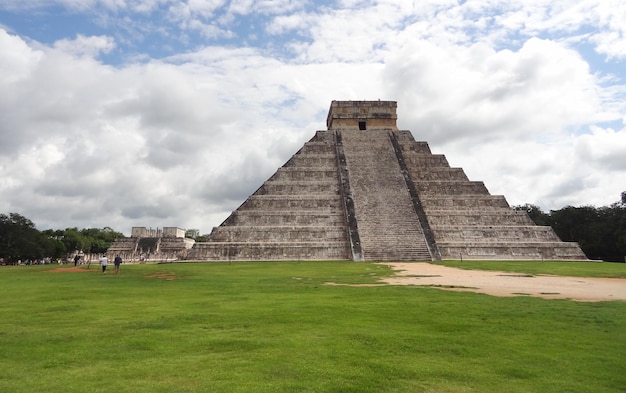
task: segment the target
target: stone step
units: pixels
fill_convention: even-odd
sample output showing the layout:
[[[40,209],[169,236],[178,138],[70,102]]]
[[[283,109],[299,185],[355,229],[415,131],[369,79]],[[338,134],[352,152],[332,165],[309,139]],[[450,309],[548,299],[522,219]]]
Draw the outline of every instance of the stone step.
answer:
[[[436,209],[443,209],[448,208],[455,209],[470,208],[468,207],[476,208],[491,207],[510,208],[509,204],[502,195],[424,195],[420,195],[420,199],[425,209],[429,211]]]
[[[335,147],[331,144],[324,142],[307,142],[297,154],[311,154],[309,153],[320,154],[325,153],[330,154],[334,153]]]
[[[257,191],[254,195],[308,195],[312,194],[321,195],[340,195],[339,183],[335,180],[330,181],[326,180],[318,180],[316,181],[293,181],[289,182],[281,181],[266,181]]]
[[[476,215],[480,214],[495,215],[507,215],[528,217],[528,214],[522,210],[515,210],[508,207],[489,206],[485,207],[478,206],[477,207],[437,208],[428,208],[428,213],[435,215]]]
[[[266,210],[239,210],[234,212],[223,224],[236,226],[239,225],[292,225],[307,226],[330,225],[342,227],[345,221],[345,217],[342,211],[334,213],[291,209],[289,210],[270,211]]]
[[[428,220],[433,230],[437,229],[441,226],[458,225],[498,226],[507,225],[533,225],[532,221],[525,212],[518,212],[510,210],[502,211],[484,211],[486,212],[469,211],[465,212],[461,211],[436,211],[428,210]]]
[[[446,157],[442,155],[414,153],[405,156],[405,160],[406,164],[410,167],[425,167],[429,168],[442,167],[450,167]]]
[[[346,242],[202,242],[196,244],[190,253],[188,259],[193,260],[226,261],[232,260],[247,261],[296,260],[344,260],[349,259],[349,251]]]
[[[432,154],[429,146],[427,142],[420,141],[418,142],[414,142],[409,146],[407,150],[410,151],[420,154]]]
[[[540,260],[545,259],[586,260],[586,256],[582,252],[576,243],[562,242],[540,242],[520,241],[514,242],[487,240],[477,241],[438,242],[439,250],[443,259],[522,259]]]
[[[464,226],[462,225],[450,225],[448,226],[439,226],[433,230],[436,239],[441,242],[450,241],[472,241],[478,239],[516,240],[522,239],[544,241],[559,241],[558,237],[554,232],[551,227],[543,226],[527,225],[509,226],[505,225],[495,226],[471,225]]]
[[[323,212],[334,213],[343,211],[343,206],[340,197],[335,195],[331,196],[325,195],[253,195],[248,198],[240,208],[245,210],[249,209],[256,210],[262,209],[270,211],[275,210],[285,210],[289,209],[304,210],[315,210],[321,213]]]
[[[323,142],[334,145],[335,141],[335,139],[334,132],[332,132],[328,130],[318,130],[317,132],[316,130],[314,137],[310,141]]]
[[[322,168],[331,167],[336,167],[336,154],[332,151],[328,151],[330,152],[322,153],[296,154],[289,159],[283,166],[282,168],[294,168],[299,169],[314,168],[318,167]]]
[[[406,130],[400,130],[396,133],[398,141],[402,144],[403,151],[412,151],[417,153],[428,154],[432,154],[428,143],[424,141],[416,141],[410,131]]]
[[[457,181],[464,182],[469,181],[465,173],[462,168],[440,167],[417,171],[412,171],[411,175],[415,183],[417,184],[423,181]]]
[[[368,261],[406,261],[433,260],[427,248],[405,248],[395,247],[391,245],[383,249],[379,249],[371,248],[364,252],[364,259]]]
[[[465,196],[470,195],[489,195],[489,192],[482,181],[462,181],[464,182],[456,181],[442,180],[440,181],[424,181],[414,182],[419,193],[424,196],[433,195],[461,195]]]
[[[214,242],[264,242],[299,241],[309,242],[314,241],[346,241],[346,231],[339,227],[335,226],[267,226],[223,226],[215,227],[210,235],[210,240]]]
[[[305,180],[309,181],[316,180],[331,180],[337,183],[338,181],[338,174],[336,164],[335,166],[325,167],[283,167],[278,169],[278,171],[268,180],[277,181],[289,181],[293,180],[300,181]]]

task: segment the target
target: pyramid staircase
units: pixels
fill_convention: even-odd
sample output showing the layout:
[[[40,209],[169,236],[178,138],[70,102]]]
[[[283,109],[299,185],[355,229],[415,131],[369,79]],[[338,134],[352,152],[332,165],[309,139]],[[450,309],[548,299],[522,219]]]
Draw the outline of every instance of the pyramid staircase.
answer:
[[[343,130],[338,132],[341,137],[344,152],[349,170],[349,176],[354,202],[362,251],[364,260],[432,260],[431,256],[404,177],[390,139],[389,132],[385,130],[366,132],[359,130]]]

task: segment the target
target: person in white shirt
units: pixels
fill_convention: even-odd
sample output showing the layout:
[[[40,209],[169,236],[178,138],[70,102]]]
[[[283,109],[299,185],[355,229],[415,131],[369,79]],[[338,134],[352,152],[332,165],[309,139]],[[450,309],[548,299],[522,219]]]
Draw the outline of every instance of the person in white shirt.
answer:
[[[104,254],[100,259],[100,264],[102,267],[102,273],[105,274],[106,274],[106,270],[108,262],[108,260],[106,254]]]

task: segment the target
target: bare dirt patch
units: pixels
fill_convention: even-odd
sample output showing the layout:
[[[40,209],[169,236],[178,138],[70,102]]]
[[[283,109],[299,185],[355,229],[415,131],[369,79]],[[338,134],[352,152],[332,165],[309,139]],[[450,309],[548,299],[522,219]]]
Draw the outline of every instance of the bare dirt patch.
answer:
[[[333,282],[325,282],[324,285],[333,286],[341,286],[360,287],[367,287],[384,286],[388,284],[345,284]]]
[[[381,279],[384,283],[392,285],[406,285],[429,286],[444,290],[463,291],[481,293],[497,296],[529,296],[550,299],[568,299],[587,302],[606,301],[626,301],[626,279],[606,278],[590,278],[521,274],[493,271],[467,270],[417,262],[407,263],[382,263],[391,266],[396,272],[395,276]]]
[[[60,267],[53,269],[49,270],[49,272],[58,273],[77,272],[86,272],[90,271],[81,267]]]
[[[175,273],[171,272],[155,272],[155,273],[143,276],[146,278],[152,278],[163,279],[167,281],[171,281],[177,279]]]

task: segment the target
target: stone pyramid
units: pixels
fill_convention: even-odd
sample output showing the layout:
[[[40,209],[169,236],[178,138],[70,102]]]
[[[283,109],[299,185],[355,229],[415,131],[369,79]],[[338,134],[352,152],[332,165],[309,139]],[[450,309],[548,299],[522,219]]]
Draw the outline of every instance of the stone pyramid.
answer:
[[[415,141],[410,131],[397,130],[396,101],[332,101],[327,120],[328,130],[318,132],[271,177],[219,226],[214,228],[207,242],[196,243],[187,257],[192,260],[345,260],[366,261],[463,259],[587,260],[577,243],[562,242],[549,227],[535,225],[525,211],[512,210],[503,196],[490,194],[482,182],[469,180],[462,169],[450,167],[445,156],[431,153],[428,143]]]

